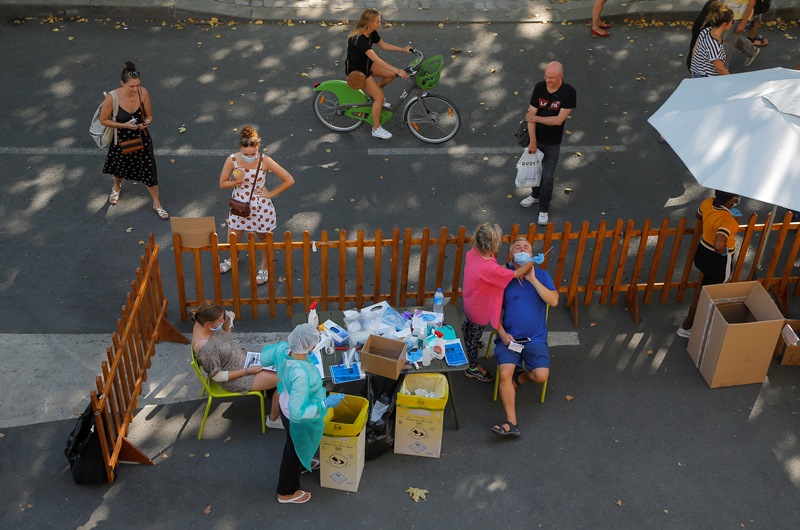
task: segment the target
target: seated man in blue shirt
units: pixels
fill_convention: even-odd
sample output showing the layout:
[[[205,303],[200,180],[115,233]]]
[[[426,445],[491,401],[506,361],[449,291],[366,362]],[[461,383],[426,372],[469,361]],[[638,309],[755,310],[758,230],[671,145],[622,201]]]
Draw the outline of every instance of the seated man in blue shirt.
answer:
[[[499,392],[508,420],[491,428],[492,432],[504,436],[519,436],[515,407],[516,387],[527,382],[544,383],[549,376],[550,356],[547,341],[546,313],[548,305],[555,307],[558,303],[559,296],[552,280],[546,270],[534,267],[525,276],[511,281],[505,289],[502,308],[503,312],[495,344],[495,356],[498,364]],[[524,238],[518,238],[513,244],[511,250],[514,258],[507,267],[516,269],[533,258],[531,244]],[[524,360],[525,369],[521,369]]]

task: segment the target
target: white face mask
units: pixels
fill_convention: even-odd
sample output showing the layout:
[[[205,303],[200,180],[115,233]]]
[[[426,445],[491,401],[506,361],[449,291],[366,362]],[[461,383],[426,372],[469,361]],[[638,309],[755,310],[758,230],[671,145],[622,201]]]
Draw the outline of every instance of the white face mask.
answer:
[[[256,154],[252,156],[248,156],[243,153],[242,152],[242,157],[246,162],[251,163],[255,161],[258,157],[258,154]]]
[[[215,332],[221,330],[224,324],[224,321],[215,327],[210,327],[211,331]]]

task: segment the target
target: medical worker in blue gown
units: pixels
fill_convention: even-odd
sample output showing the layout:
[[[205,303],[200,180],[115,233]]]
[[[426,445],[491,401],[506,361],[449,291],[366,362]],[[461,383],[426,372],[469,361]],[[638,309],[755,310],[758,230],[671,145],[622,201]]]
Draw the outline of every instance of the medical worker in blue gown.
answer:
[[[278,388],[282,422],[287,436],[281,464],[277,489],[278,502],[286,504],[301,504],[310,500],[312,493],[300,490],[300,478],[303,468],[312,470],[312,458],[318,449],[322,436],[326,410],[339,404],[344,398],[343,394],[332,394],[327,397],[319,372],[308,355],[320,340],[319,332],[312,324],[300,324],[288,335],[288,343],[283,341],[273,345],[265,346],[261,354],[261,366],[275,366],[279,379]]]

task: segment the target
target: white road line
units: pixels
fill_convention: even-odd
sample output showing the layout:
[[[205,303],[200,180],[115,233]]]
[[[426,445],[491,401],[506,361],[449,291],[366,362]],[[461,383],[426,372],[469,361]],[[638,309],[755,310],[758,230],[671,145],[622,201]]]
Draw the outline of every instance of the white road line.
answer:
[[[508,155],[518,155],[521,148],[515,147],[478,147],[461,145],[448,147],[389,148],[368,148],[367,152],[369,156],[409,156],[432,155],[465,156]],[[0,155],[9,155],[18,156],[23,155],[92,156],[106,156],[106,149],[88,148],[50,147],[0,147]],[[231,149],[204,149],[184,148],[174,149],[158,148],[154,150],[156,156],[173,157],[224,157],[231,153]],[[606,151],[613,152],[625,152],[628,148],[624,145],[611,145],[607,146],[593,145],[562,145],[562,154],[568,154],[576,152],[589,153],[594,153]]]
[[[521,147],[477,147],[461,145],[460,146],[442,147],[396,148],[368,148],[368,156],[403,156],[438,155],[461,156],[476,156],[504,154],[519,155]],[[623,145],[572,145],[562,144],[561,150],[562,154],[568,154],[576,152],[586,153],[609,152],[627,152],[627,146]]]

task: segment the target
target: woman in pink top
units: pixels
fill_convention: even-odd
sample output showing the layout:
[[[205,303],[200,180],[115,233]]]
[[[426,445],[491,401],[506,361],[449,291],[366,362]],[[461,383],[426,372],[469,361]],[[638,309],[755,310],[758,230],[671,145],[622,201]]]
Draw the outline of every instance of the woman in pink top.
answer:
[[[502,232],[498,224],[484,223],[477,227],[473,239],[473,248],[467,252],[466,257],[462,294],[465,316],[462,329],[469,365],[464,375],[486,382],[493,381],[493,376],[477,363],[478,346],[486,325],[490,324],[496,329],[499,325],[504,289],[512,279],[523,277],[531,268],[534,263],[530,262],[515,270],[508,269],[497,262],[496,256],[502,241]]]

